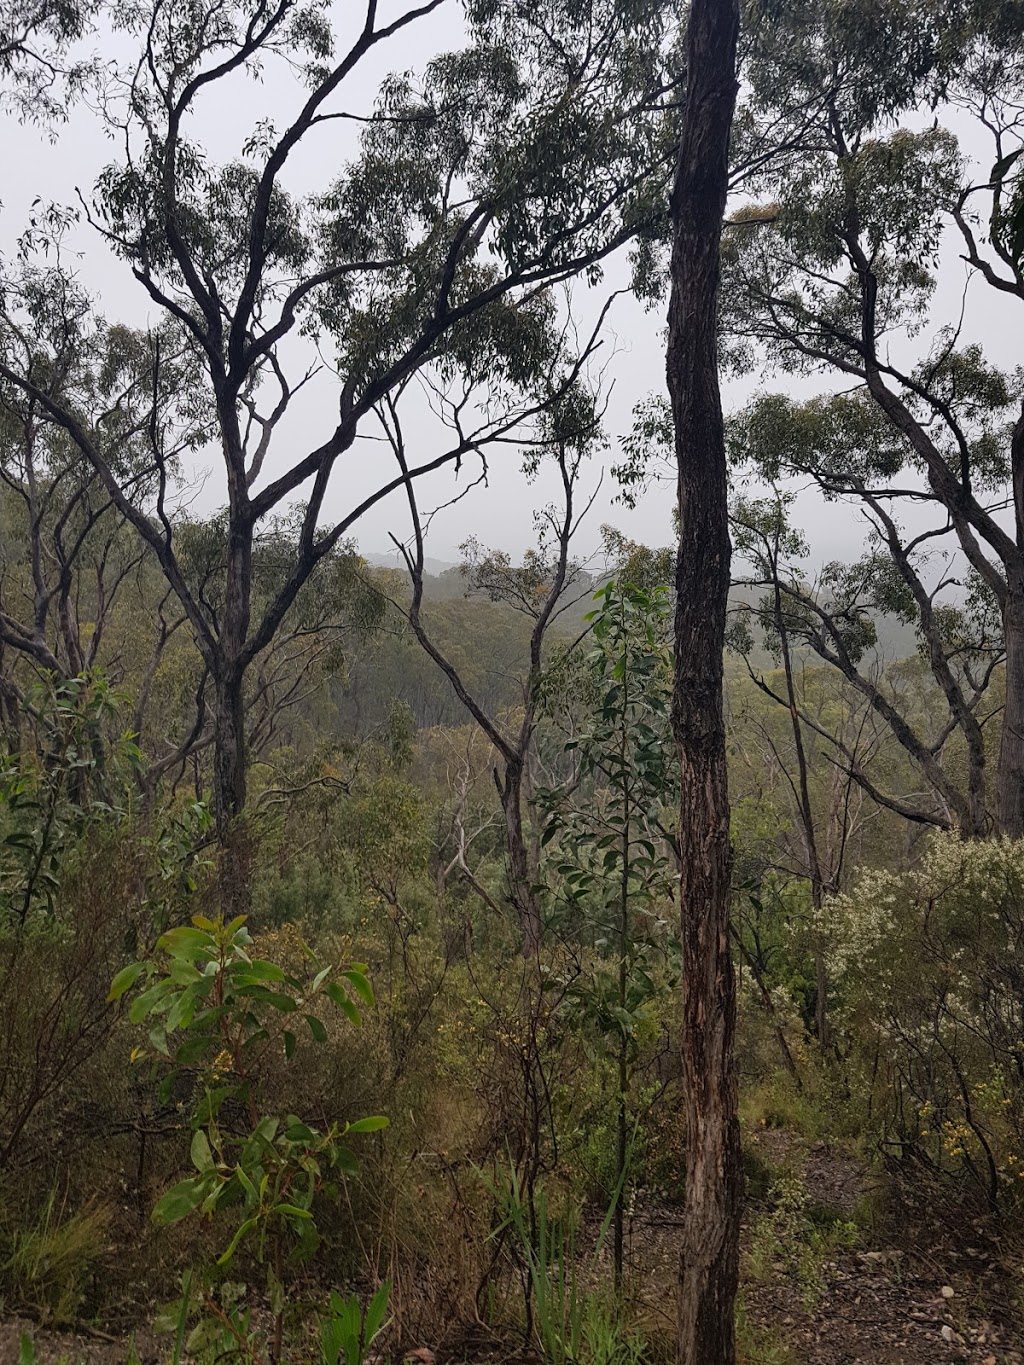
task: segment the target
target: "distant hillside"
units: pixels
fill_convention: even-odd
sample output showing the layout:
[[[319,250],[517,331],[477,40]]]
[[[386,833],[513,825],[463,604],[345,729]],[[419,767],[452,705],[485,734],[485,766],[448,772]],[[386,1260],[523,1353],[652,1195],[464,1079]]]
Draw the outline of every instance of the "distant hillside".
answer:
[[[374,567],[395,568],[404,568],[404,562],[396,549],[388,552],[360,552],[367,563]],[[442,560],[427,556],[424,562],[424,566],[426,574],[433,577],[439,577],[448,571],[459,567],[456,563]]]

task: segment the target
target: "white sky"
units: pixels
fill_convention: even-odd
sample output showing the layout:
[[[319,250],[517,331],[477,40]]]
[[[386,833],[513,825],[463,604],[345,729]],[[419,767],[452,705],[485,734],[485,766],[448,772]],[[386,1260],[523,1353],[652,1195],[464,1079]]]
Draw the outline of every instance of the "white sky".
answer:
[[[55,140],[4,115],[0,167],[0,250],[11,251],[35,197],[72,204],[78,187],[86,194],[100,168],[118,152],[104,135],[95,112],[77,105]],[[533,511],[555,491],[541,478],[531,486],[523,477],[515,451],[492,463],[489,481],[433,521],[428,551],[435,559],[456,560],[460,543],[469,535],[519,556],[534,540]],[[609,463],[615,462],[617,440],[628,430],[633,404],[649,392],[664,390],[663,318],[622,297],[611,314],[608,352],[615,350],[608,372],[614,383],[608,411]],[[266,85],[236,79],[226,101],[221,86],[199,111],[203,141],[217,160],[236,155],[255,121],[266,116],[283,128],[303,95],[301,87],[277,71],[269,71]],[[379,79],[389,71],[420,68],[431,54],[460,44],[460,7],[454,2],[388,44],[358,69],[347,89],[342,107],[364,113],[371,108]],[[157,319],[157,311],[125,266],[114,258],[98,234],[83,226],[74,236],[80,276],[106,315],[138,326]],[[607,474],[578,545],[587,554],[598,548],[600,524],[610,522],[635,539],[661,545],[671,538],[672,489],[655,485],[634,512],[614,503],[615,484]],[[291,424],[278,438],[262,477],[267,480],[321,441],[334,426],[338,383],[326,373],[304,392]],[[982,340],[995,361],[1013,366],[1019,353],[1019,325],[1011,304],[977,282],[969,293],[964,338]],[[804,495],[798,513],[817,559],[850,558],[859,553],[865,525],[849,508]],[[332,123],[302,144],[289,165],[285,184],[302,194],[325,185],[354,148],[354,124]],[[378,444],[361,441],[337,464],[325,513],[341,515],[377,487],[386,453]],[[389,533],[406,536],[408,529],[403,500],[397,496],[366,514],[355,536],[366,553],[390,550]],[[934,315],[938,324],[958,317],[967,272],[951,239],[945,251]],[[204,486],[191,505],[197,510],[214,511],[223,496],[216,451],[193,471]],[[580,315],[591,316],[608,291],[626,283],[624,260],[590,298],[579,296]],[[456,488],[448,472],[421,491],[423,507],[449,500]],[[436,431],[426,422],[413,435],[411,455],[441,450]],[[743,404],[758,386],[757,378],[725,385],[726,409]],[[814,382],[768,377],[766,387],[808,394]],[[402,6],[381,4],[381,23]],[[979,141],[978,156],[986,166],[990,150]],[[336,7],[339,26],[348,7],[343,2]],[[601,469],[595,465],[589,487],[596,485]]]

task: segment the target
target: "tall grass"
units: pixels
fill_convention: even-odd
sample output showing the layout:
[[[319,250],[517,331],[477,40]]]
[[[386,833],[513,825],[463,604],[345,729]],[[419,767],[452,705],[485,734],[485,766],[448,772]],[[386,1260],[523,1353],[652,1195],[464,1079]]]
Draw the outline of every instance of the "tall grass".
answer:
[[[621,1191],[617,1190],[601,1225],[593,1252],[582,1261],[577,1248],[576,1218],[552,1216],[544,1188],[537,1189],[531,1209],[512,1164],[491,1189],[505,1215],[492,1237],[510,1230],[528,1273],[534,1335],[549,1365],[639,1365],[648,1359],[647,1345],[640,1333],[623,1326],[621,1308],[598,1283],[598,1262]]]
[[[70,1214],[52,1190],[34,1223],[15,1230],[10,1237],[8,1253],[0,1269],[11,1301],[29,1308],[42,1317],[59,1323],[72,1322],[77,1316],[91,1275],[108,1251],[108,1234],[111,1218],[109,1210],[95,1201]]]

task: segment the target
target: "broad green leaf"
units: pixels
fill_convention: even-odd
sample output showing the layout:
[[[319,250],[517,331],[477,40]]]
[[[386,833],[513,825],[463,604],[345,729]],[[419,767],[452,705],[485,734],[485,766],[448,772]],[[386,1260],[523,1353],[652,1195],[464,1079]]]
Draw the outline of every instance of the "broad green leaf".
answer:
[[[191,1159],[197,1170],[202,1173],[214,1169],[214,1159],[208,1138],[204,1130],[199,1129],[194,1134],[191,1146]]]
[[[175,989],[172,983],[165,979],[143,992],[133,1000],[129,1010],[129,1020],[136,1024],[140,1023],[152,1012],[161,1006],[163,1002]]]
[[[347,1126],[346,1133],[366,1133],[378,1131],[389,1126],[389,1119],[384,1116],[368,1116],[353,1122]]]
[[[293,1204],[287,1203],[280,1203],[275,1205],[272,1211],[293,1218],[298,1218],[304,1220],[312,1220],[312,1214],[307,1210]]]
[[[362,970],[350,968],[342,971],[341,975],[352,984],[367,1006],[372,1006],[374,1002],[374,996],[371,984]]]
[[[235,1170],[235,1174],[243,1189],[253,1203],[259,1204],[259,1195],[256,1186],[250,1178],[248,1174],[241,1165],[236,1165]]]
[[[342,986],[337,982],[329,982],[325,988],[325,993],[332,1002],[346,1014],[353,1026],[357,1027],[361,1026],[361,1018],[355,1005],[350,999]]]
[[[129,965],[116,974],[111,985],[107,1000],[108,1004],[118,1000],[133,986],[145,969],[145,963],[137,962]]]
[[[208,1190],[206,1182],[199,1177],[179,1182],[166,1192],[157,1203],[152,1212],[153,1221],[162,1224],[172,1224],[180,1221],[194,1211],[205,1200]]]
[[[331,1164],[346,1175],[354,1176],[358,1173],[358,1162],[354,1153],[347,1147],[336,1145],[329,1154]]]
[[[248,983],[273,981],[280,982],[286,980],[286,973],[277,965],[268,961],[258,959],[251,962],[239,975],[239,979]]]
[[[380,1286],[367,1307],[364,1320],[363,1338],[365,1347],[369,1347],[382,1328],[387,1310],[391,1287],[390,1281],[385,1281]]]
[[[174,1058],[175,1064],[180,1067],[188,1067],[200,1060],[216,1043],[215,1038],[203,1036],[188,1037],[175,1051]]]
[[[245,985],[239,990],[238,994],[243,997],[269,1006],[283,1013],[297,1012],[298,1006],[294,998],[281,992],[272,991],[268,987],[261,985]]]
[[[164,933],[158,941],[157,946],[175,956],[196,956],[215,947],[214,940],[210,934],[199,929],[180,926]]]

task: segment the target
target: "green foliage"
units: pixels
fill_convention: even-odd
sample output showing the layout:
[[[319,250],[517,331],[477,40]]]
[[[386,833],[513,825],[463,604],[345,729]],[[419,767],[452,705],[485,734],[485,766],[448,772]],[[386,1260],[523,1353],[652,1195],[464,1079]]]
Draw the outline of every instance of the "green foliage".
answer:
[[[589,615],[594,644],[585,661],[583,689],[589,705],[582,718],[582,731],[564,744],[574,768],[566,788],[542,791],[537,797],[547,816],[541,843],[553,851],[554,894],[568,932],[595,948],[565,978],[563,1012],[602,1053],[616,1060],[616,1155],[614,1177],[616,1289],[622,1278],[622,1202],[631,1145],[628,1138],[631,1079],[653,1004],[669,983],[657,969],[675,940],[664,913],[672,899],[672,814],[668,813],[674,787],[674,750],[670,736],[671,658],[665,642],[668,595],[664,588],[649,590],[612,580],[595,594],[596,610]]]
[[[429,853],[428,829],[421,796],[413,785],[391,774],[384,774],[367,783],[342,806],[337,815],[338,838],[352,858],[357,875],[364,884],[393,903],[397,901],[401,882],[425,868]]]
[[[377,1338],[387,1327],[385,1319],[391,1287],[389,1282],[384,1281],[363,1311],[355,1294],[344,1300],[335,1290],[331,1292],[328,1311],[320,1319],[319,1340],[322,1365],[362,1365]]]
[[[648,917],[670,892],[670,872],[664,846],[671,838],[673,766],[668,724],[672,664],[664,639],[668,607],[667,590],[658,587],[650,591],[611,581],[594,596],[599,608],[589,615],[594,645],[583,666],[582,686],[588,710],[582,718],[582,732],[565,742],[564,751],[573,764],[572,776],[564,788],[544,788],[537,798],[546,815],[542,843],[554,849],[557,894],[572,930],[611,951],[621,929],[622,897]]]
[[[278,1322],[271,1357],[278,1360],[285,1299],[285,1264],[311,1257],[319,1241],[313,1201],[320,1192],[356,1169],[355,1157],[343,1140],[349,1134],[374,1133],[388,1124],[380,1115],[317,1130],[294,1115],[261,1114],[261,1070],[271,1052],[280,1052],[289,1063],[298,1053],[300,1027],[318,1046],[328,1039],[324,1010],[333,1006],[356,1028],[361,1024],[360,1005],[373,1005],[373,993],[362,964],[323,966],[307,948],[308,972],[303,978],[251,953],[252,940],[242,915],[228,922],[195,915],[191,924],[164,932],[151,959],[130,964],[115,977],[109,994],[112,1002],[141,985],[128,1010],[131,1023],[149,1025],[148,1046],[135,1050],[135,1061],[147,1057],[166,1073],[161,1090],[169,1098],[177,1079],[198,1069],[203,1081],[194,1105],[190,1156],[195,1172],[167,1189],[153,1209],[153,1221],[171,1225],[196,1214],[211,1218],[217,1210],[230,1209],[235,1229],[216,1263],[228,1266],[244,1241],[255,1242],[257,1260],[268,1263],[268,1288]],[[240,1134],[236,1122],[221,1122],[227,1106],[242,1106],[250,1131]],[[232,1332],[240,1341],[249,1335],[247,1312],[240,1305]],[[199,1327],[216,1335],[223,1330],[223,1312],[205,1317]]]
[[[756,1225],[749,1255],[750,1270],[755,1279],[765,1280],[780,1261],[783,1274],[797,1284],[806,1308],[813,1309],[825,1291],[828,1263],[839,1249],[855,1245],[858,1237],[857,1224],[814,1209],[802,1180],[795,1176],[783,1176],[768,1190],[772,1208]]]
[[[486,1232],[529,1287],[537,1342],[552,1365],[637,1365],[651,1354],[581,1243],[578,1211],[588,1197],[609,1203],[598,1249],[633,1190],[678,1194],[684,1137],[675,1088],[674,746],[670,735],[669,554],[605,533],[614,570],[583,630],[572,607],[526,770],[541,900],[554,932],[529,983],[500,916],[505,853],[487,745],[466,743],[462,707],[410,637],[395,576],[370,570],[322,512],[337,503],[327,481],[369,418],[419,376],[445,416],[526,406],[571,370],[579,343],[549,285],[583,271],[592,285],[615,246],[632,238],[634,282],[645,303],[658,296],[679,106],[679,6],[658,0],[467,0],[461,50],[437,51],[428,10],[405,36],[424,39],[420,69],[389,76],[359,115],[333,106],[335,20],[320,1],[263,11],[233,0],[120,7],[107,109],[132,152],[103,172],[89,208],[155,299],[171,299],[178,321],[142,334],[101,320],[59,255],[71,216],[39,205],[3,282],[0,360],[30,372],[99,445],[178,577],[168,593],[155,554],[138,561],[133,601],[101,620],[83,568],[61,600],[125,680],[141,739],[121,734],[124,700],[97,672],[24,683],[59,624],[11,638],[10,610],[36,610],[26,453],[36,456],[47,575],[91,515],[92,470],[70,434],[6,382],[0,399],[3,631],[0,719],[12,750],[0,762],[0,1148],[31,1152],[5,1188],[4,1288],[40,1312],[73,1317],[104,1244],[106,1217],[140,1249],[114,1287],[139,1304],[192,1260],[167,1319],[174,1359],[260,1361],[319,1350],[323,1365],[362,1365],[386,1326],[388,1284],[362,1309],[350,1286],[392,1274],[401,1329],[471,1316],[516,1275],[488,1276]],[[745,4],[743,104],[732,145],[736,191],[749,198],[725,229],[724,347],[734,364],[841,370],[844,391],[807,400],[763,393],[732,424],[733,461],[782,491],[735,501],[734,545],[759,579],[781,576],[807,728],[810,793],[835,877],[861,878],[815,919],[795,809],[789,712],[764,699],[783,642],[776,595],[743,601],[729,699],[744,1122],[824,1141],[853,1124],[892,1167],[1012,1209],[1022,1197],[1022,870],[1008,845],[923,845],[846,774],[855,762],[881,793],[917,792],[916,775],[855,690],[809,659],[818,642],[868,672],[893,622],[921,634],[918,600],[880,537],[855,564],[826,564],[815,583],[786,483],[795,475],[834,501],[907,484],[925,507],[922,453],[865,386],[872,347],[907,410],[987,512],[1003,500],[1021,383],[950,327],[897,366],[936,302],[937,257],[956,209],[1005,271],[1021,263],[1022,165],[1012,126],[986,185],[967,186],[968,164],[951,132],[918,117],[931,99],[1017,101],[1019,17],[1013,5],[884,0]],[[429,588],[424,620],[487,713],[516,723],[527,635],[553,571],[545,548],[518,561],[469,540],[464,568]],[[251,920],[217,918],[207,803],[215,684],[241,663],[250,753]],[[359,126],[349,157],[308,197],[283,186],[297,140],[260,118],[218,164],[189,101],[275,69],[317,126]],[[752,1269],[778,1264],[811,1305],[852,1234],[846,1221],[813,1209],[801,1184],[747,1160],[770,1211],[755,1226]],[[977,575],[933,603],[936,631],[958,677],[986,677],[1002,646],[998,594]],[[301,383],[287,371],[298,327],[339,373],[340,411],[283,470],[268,441]],[[232,466],[232,514],[197,519],[163,496],[188,452],[207,450],[220,422]],[[639,403],[616,470],[626,502],[637,499],[671,450],[671,413],[659,399]],[[599,414],[580,383],[523,436],[529,475],[552,438],[581,450]],[[811,949],[818,934],[831,946],[835,1053],[808,1060],[805,1031],[817,1001]],[[912,657],[871,673],[885,698],[903,695],[914,723],[934,718],[926,662]],[[530,1155],[487,1195],[469,1173],[508,1144]],[[152,1097],[121,1075],[129,1029],[160,1086]],[[41,33],[62,48],[92,9],[68,3]],[[108,509],[101,524],[121,573],[133,528]],[[800,1062],[801,1085],[775,1073],[775,1028]],[[749,1331],[747,1359],[781,1363],[791,1353]],[[286,516],[264,494],[285,485],[310,501]],[[62,1162],[70,1168],[66,1208],[43,1197]],[[354,1182],[356,1139],[378,1129],[393,1113],[391,1141],[365,1143]],[[952,771],[963,761],[955,734],[935,748]],[[252,626],[229,619],[239,584],[239,570]],[[367,964],[388,1008],[365,1018],[371,973]],[[154,1231],[136,1221],[155,1188]],[[281,1339],[306,1314],[305,1342]]]
[[[1024,177],[1021,173],[1021,159],[1024,154],[1024,148],[1016,148],[999,159],[992,168],[991,179],[999,191],[993,223],[993,233],[1001,239],[1008,255],[1019,268],[1024,260]]]
[[[514,1235],[516,1248],[526,1265],[531,1296],[534,1331],[545,1360],[554,1365],[638,1365],[647,1359],[646,1345],[639,1334],[626,1330],[599,1293],[589,1286],[610,1225],[614,1203],[606,1215],[589,1259],[579,1252],[574,1218],[553,1216],[545,1190],[538,1191],[532,1206],[528,1204],[513,1165],[493,1188],[503,1220],[492,1236],[498,1236],[508,1228]]]
[[[124,775],[142,761],[137,747],[126,733],[109,740],[107,731],[116,720],[125,698],[113,690],[102,675],[95,672],[64,680],[43,676],[27,691],[25,700],[39,733],[39,753],[27,751],[0,757],[0,914],[23,924],[37,907],[52,914],[67,860],[91,827],[107,826],[123,817]]]
[[[566,929],[597,948],[599,955],[589,977],[574,980],[568,998],[581,1009],[592,1029],[613,1045],[634,1039],[646,1005],[658,990],[651,975],[653,959],[664,952],[672,932],[663,915],[673,889],[670,853],[674,756],[668,728],[672,663],[664,640],[668,603],[665,589],[644,590],[612,581],[594,595],[599,608],[590,615],[594,645],[583,666],[588,710],[582,718],[582,733],[565,742],[564,751],[574,766],[567,787],[541,790],[537,799],[547,814],[541,841],[550,851],[555,900]]]
[[[1019,1203],[1024,1185],[1024,1096],[1019,1079],[1023,1053],[1024,867],[1019,844],[1008,840],[962,841],[950,836],[935,836],[912,872],[865,872],[847,893],[828,902],[823,912],[842,1026],[851,1054],[848,1064],[880,1149],[895,1166],[925,1172],[993,1205]]]

